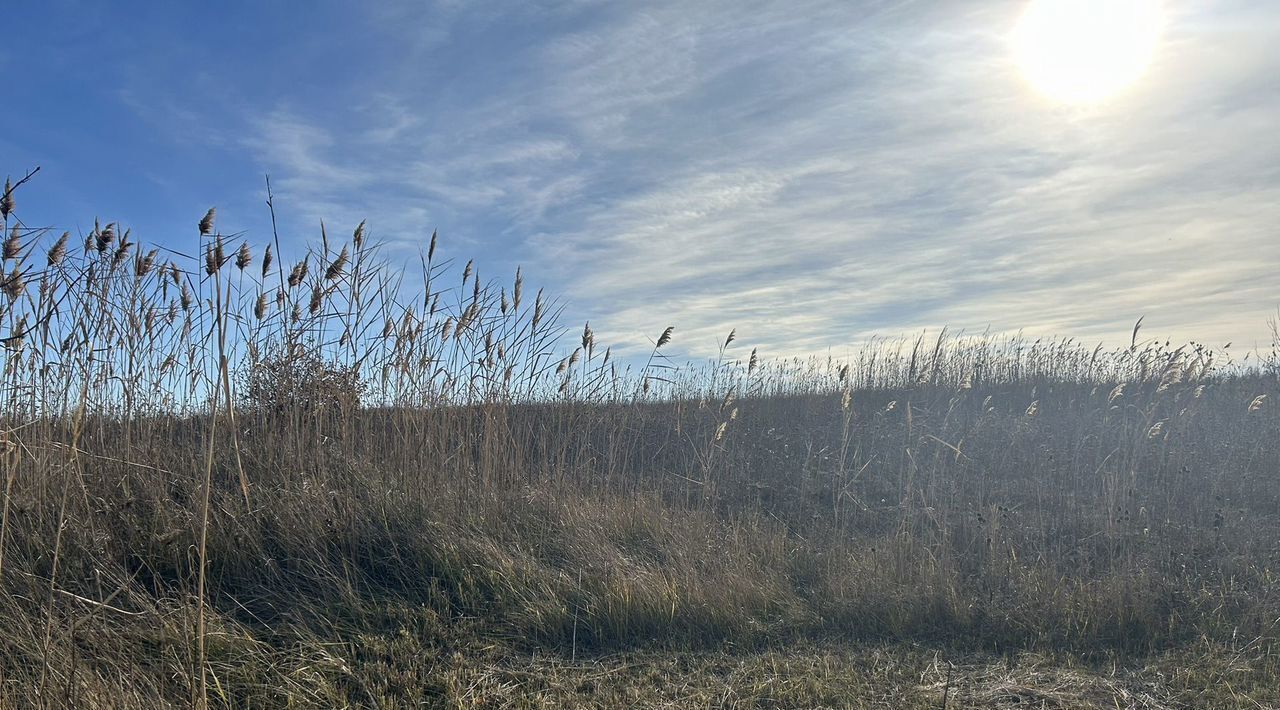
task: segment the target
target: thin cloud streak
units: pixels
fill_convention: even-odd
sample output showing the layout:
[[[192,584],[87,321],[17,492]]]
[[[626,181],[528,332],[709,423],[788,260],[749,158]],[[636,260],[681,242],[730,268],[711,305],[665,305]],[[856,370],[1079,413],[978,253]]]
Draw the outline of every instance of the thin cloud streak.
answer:
[[[1202,62],[1217,53],[1207,38],[1182,35],[1144,88],[1096,112],[1075,114],[1040,106],[1009,78],[990,27],[960,28],[949,22],[947,31],[903,38],[904,53],[929,59],[902,63],[915,68],[945,67],[911,82],[813,98],[809,115],[759,127],[757,147],[729,151],[740,168],[725,174],[723,153],[689,156],[678,179],[586,215],[582,231],[542,239],[572,285],[570,303],[592,302],[595,319],[614,326],[607,334],[626,340],[670,322],[688,325],[693,353],[709,354],[729,327],[738,326],[741,338],[787,354],[820,345],[837,347],[872,334],[942,326],[1050,332],[1118,340],[1137,315],[1174,336],[1226,339],[1259,333],[1268,309],[1267,270],[1280,256],[1270,230],[1275,221],[1275,153],[1264,126],[1280,102],[1229,91],[1239,74],[1277,68],[1274,60],[1255,54],[1255,64]],[[1183,81],[1202,87],[1199,97],[1181,97],[1176,84]],[[614,311],[610,304],[640,301],[647,306]],[[768,292],[750,288],[764,279]]]
[[[708,355],[735,326],[741,342],[780,355],[846,350],[867,337],[943,327],[1075,336],[1120,342],[1140,314],[1154,331],[1180,338],[1254,341],[1274,307],[1274,265],[1280,261],[1274,225],[1280,223],[1280,148],[1270,135],[1280,102],[1271,77],[1280,75],[1276,23],[1213,23],[1214,12],[1239,12],[1244,5],[1178,6],[1156,64],[1140,84],[1108,105],[1088,110],[1051,107],[1025,87],[1008,57],[1003,36],[1021,4],[810,2],[806,6],[656,3],[630,8],[581,2],[529,10],[550,34],[504,62],[502,92],[418,97],[387,79],[376,97],[331,123],[286,105],[245,120],[255,131],[243,144],[275,175],[289,208],[305,222],[369,219],[383,237],[407,248],[435,225],[459,248],[471,247],[491,274],[517,263],[568,301],[567,318],[590,320],[600,336],[632,352],[649,347],[645,338],[675,323],[685,353]],[[448,37],[433,35],[420,54],[450,49]]]

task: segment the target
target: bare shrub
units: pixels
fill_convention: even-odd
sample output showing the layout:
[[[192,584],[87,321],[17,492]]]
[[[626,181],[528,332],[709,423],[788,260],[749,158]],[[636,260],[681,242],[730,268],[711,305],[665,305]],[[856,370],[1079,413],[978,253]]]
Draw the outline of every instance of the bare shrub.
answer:
[[[315,418],[350,416],[359,408],[367,387],[357,369],[332,361],[326,361],[316,354],[297,347],[292,350],[281,348],[254,362],[243,375],[243,405],[249,412],[276,418],[287,416]]]

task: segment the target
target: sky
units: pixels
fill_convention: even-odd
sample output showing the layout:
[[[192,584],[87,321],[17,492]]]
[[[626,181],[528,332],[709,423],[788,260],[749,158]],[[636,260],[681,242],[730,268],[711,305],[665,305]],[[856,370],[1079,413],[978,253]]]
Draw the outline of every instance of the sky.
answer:
[[[1014,332],[1126,344],[1138,316],[1150,335],[1246,348],[1268,342],[1267,320],[1280,302],[1280,5],[1272,0],[1164,0],[1165,24],[1152,63],[1134,85],[1089,106],[1061,104],[1034,90],[1013,59],[1009,38],[1026,0],[697,0],[514,2],[284,2],[154,3],[9,0],[0,47],[0,171],[16,177],[39,165],[42,171],[18,196],[24,222],[87,232],[96,217],[130,226],[136,238],[191,252],[198,218],[216,204],[220,229],[265,242],[271,233],[263,175],[270,174],[285,248],[302,249],[325,222],[331,233],[348,233],[363,218],[394,261],[412,265],[434,229],[444,256],[474,260],[482,277],[509,279],[515,268],[564,302],[566,323],[590,321],[599,341],[639,353],[669,324],[677,327],[673,353],[707,356],[736,328],[740,346],[776,356],[846,353],[868,338],[938,330]]]

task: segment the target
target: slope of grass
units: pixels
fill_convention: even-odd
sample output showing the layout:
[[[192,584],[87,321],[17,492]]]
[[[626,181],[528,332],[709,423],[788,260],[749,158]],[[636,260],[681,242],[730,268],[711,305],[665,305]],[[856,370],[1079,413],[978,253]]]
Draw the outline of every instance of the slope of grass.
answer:
[[[0,532],[0,703],[7,706],[196,707],[488,706],[609,706],[916,707],[1054,707],[1263,707],[1276,705],[1280,555],[1280,391],[1273,360],[1244,368],[1222,348],[1140,341],[1113,351],[1062,341],[951,337],[869,345],[851,361],[766,361],[726,339],[718,360],[683,366],[662,357],[671,330],[658,337],[651,357],[624,368],[596,344],[589,326],[567,338],[549,298],[524,296],[523,281],[483,282],[469,263],[459,276],[427,251],[423,288],[402,290],[360,228],[344,243],[326,240],[289,266],[218,234],[212,212],[199,225],[200,258],[189,264],[138,249],[116,225],[98,225],[82,244],[26,227],[6,208],[1,331],[4,500]]]

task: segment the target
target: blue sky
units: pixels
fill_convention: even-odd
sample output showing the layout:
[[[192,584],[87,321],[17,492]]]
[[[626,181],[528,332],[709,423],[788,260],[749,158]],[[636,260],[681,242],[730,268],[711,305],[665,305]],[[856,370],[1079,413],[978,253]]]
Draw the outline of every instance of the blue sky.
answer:
[[[600,340],[638,348],[671,323],[685,352],[706,355],[735,327],[741,343],[774,355],[841,352],[874,333],[889,336],[941,327],[1050,334],[1121,343],[1140,314],[1151,334],[1247,347],[1263,340],[1280,296],[1280,5],[1268,0],[1165,0],[1167,24],[1153,64],[1137,84],[1102,104],[1085,108],[1055,104],[1030,89],[1010,57],[1007,36],[1024,4],[1020,1],[702,0],[698,2],[337,2],[113,3],[17,0],[6,4],[1,52],[0,172],[17,175],[38,164],[42,175],[19,195],[25,223],[86,230],[95,216],[132,226],[136,237],[178,248],[194,245],[194,224],[209,205],[219,207],[219,227],[265,241],[270,231],[262,175],[271,174],[285,243],[299,246],[318,235],[320,220],[345,233],[363,218],[393,256],[412,264],[426,235],[439,228],[446,256],[475,260],[484,277],[506,277],[523,263],[528,280],[565,299],[569,321],[591,320]]]

